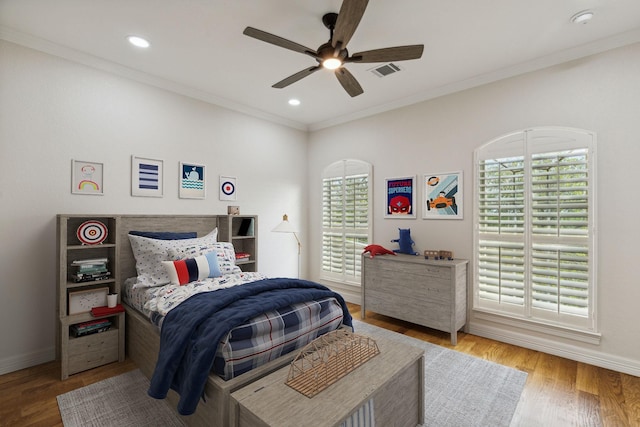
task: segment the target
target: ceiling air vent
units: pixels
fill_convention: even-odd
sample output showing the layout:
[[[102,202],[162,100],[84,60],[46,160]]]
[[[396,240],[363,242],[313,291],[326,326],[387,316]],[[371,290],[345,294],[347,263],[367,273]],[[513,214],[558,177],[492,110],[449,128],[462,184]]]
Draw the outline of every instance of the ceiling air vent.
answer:
[[[389,63],[384,65],[376,67],[370,70],[371,72],[379,77],[385,77],[391,74],[401,71],[400,67],[392,63]]]

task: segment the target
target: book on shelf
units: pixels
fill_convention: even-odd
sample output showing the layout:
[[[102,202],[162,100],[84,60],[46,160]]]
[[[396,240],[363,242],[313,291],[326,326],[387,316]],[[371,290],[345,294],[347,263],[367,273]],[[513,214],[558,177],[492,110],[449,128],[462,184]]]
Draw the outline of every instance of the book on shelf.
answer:
[[[243,252],[236,252],[235,255],[236,259],[239,260],[244,260],[249,259],[251,255],[249,253]]]
[[[105,258],[96,258],[90,259],[76,260],[72,261],[72,265],[96,264],[104,264],[108,263],[108,258],[104,257]]]
[[[109,330],[112,324],[111,320],[105,319],[100,319],[72,325],[70,328],[71,335],[75,337],[79,337],[101,332]]]
[[[253,218],[243,218],[240,225],[238,232],[238,236],[253,236],[254,232]]]
[[[75,282],[84,282],[102,280],[110,278],[111,274],[107,268],[108,258],[94,258],[92,259],[75,260],[71,262],[69,270],[69,278]]]
[[[102,273],[88,274],[80,273],[72,274],[74,273],[69,274],[69,278],[75,282],[78,283],[93,281],[97,281],[109,279],[111,278],[111,273],[108,271]]]
[[[92,307],[91,312],[92,316],[96,317],[103,316],[120,313],[125,311],[124,306],[123,308],[122,304],[118,304],[114,307],[110,308],[106,306],[96,307]]]
[[[90,267],[83,267],[75,268],[72,266],[71,270],[73,270],[77,273],[87,274],[104,273],[108,271],[106,265],[90,265]]]

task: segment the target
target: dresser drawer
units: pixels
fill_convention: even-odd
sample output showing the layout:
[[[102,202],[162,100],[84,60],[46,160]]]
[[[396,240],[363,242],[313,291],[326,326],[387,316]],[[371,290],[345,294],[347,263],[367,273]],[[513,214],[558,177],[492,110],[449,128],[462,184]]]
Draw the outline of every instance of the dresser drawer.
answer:
[[[118,329],[111,330],[78,338],[70,338],[69,343],[68,372],[72,374],[96,367],[108,363],[118,360]]]
[[[396,261],[400,255],[390,256],[385,259],[376,259],[375,262],[368,261],[371,268],[381,271],[388,271],[397,272],[400,264],[402,269],[406,274],[419,275],[429,279],[429,280],[434,279],[450,280],[450,267],[445,265],[444,266],[436,265],[426,265],[421,257],[417,256],[407,259],[405,255],[400,261]]]
[[[427,269],[423,266],[410,263],[387,262],[371,264],[371,268],[366,270],[366,285],[369,290],[379,290],[414,300],[436,300],[447,303],[451,300],[452,291],[451,272],[450,268],[436,267]]]

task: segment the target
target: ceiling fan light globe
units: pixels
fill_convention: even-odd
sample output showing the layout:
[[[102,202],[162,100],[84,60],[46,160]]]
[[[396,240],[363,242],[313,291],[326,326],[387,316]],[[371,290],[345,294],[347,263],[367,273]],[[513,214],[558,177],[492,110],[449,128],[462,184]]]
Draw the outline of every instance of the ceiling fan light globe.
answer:
[[[330,58],[323,60],[322,64],[324,68],[331,70],[334,70],[338,68],[342,65],[342,61],[336,58]]]

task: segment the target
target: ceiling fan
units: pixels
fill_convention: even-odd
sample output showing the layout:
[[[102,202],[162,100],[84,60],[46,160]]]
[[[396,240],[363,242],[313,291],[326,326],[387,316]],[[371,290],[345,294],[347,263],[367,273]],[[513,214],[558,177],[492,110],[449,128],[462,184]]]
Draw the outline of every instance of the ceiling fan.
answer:
[[[419,59],[422,55],[424,48],[423,44],[391,47],[360,52],[350,55],[346,47],[348,43],[358,26],[368,4],[368,0],[343,0],[339,13],[326,13],[322,19],[323,23],[330,31],[330,40],[314,50],[283,38],[252,27],[245,28],[243,34],[274,45],[313,57],[319,64],[302,70],[276,83],[271,87],[278,88],[284,88],[312,74],[322,68],[333,70],[338,80],[347,93],[353,98],[363,93],[363,89],[353,75],[343,65],[347,63],[366,63],[387,62]]]

